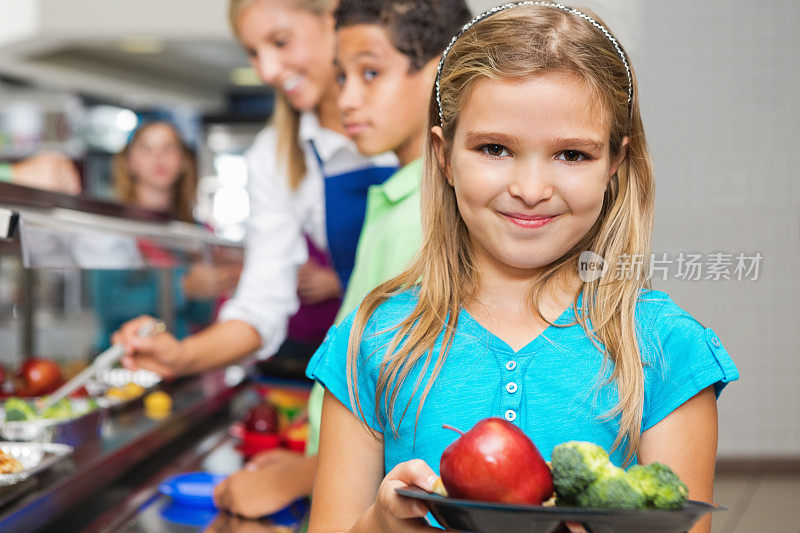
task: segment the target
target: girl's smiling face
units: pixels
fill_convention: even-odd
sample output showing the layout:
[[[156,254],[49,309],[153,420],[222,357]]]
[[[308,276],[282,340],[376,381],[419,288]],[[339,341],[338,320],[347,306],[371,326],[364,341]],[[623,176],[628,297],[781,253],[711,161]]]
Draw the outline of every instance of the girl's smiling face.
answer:
[[[237,20],[237,33],[242,44],[261,80],[286,96],[294,109],[301,111],[313,110],[325,94],[333,85],[334,28],[332,15],[328,13],[320,15],[298,8],[294,8],[284,0],[259,0],[242,11]]]
[[[474,257],[481,269],[501,270],[527,276],[561,258],[585,236],[599,216],[606,188],[622,158],[612,159],[609,147],[609,126],[601,106],[581,78],[571,74],[551,72],[518,81],[482,79],[476,83],[459,114],[454,136],[446,158],[440,127],[432,129],[439,162],[455,192],[459,211],[468,229]]]

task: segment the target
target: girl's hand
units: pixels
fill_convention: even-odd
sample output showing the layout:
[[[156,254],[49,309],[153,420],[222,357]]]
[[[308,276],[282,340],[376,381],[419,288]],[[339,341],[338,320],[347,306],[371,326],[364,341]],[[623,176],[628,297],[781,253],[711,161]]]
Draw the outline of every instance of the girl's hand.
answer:
[[[422,519],[428,512],[428,508],[422,502],[401,496],[394,489],[415,486],[431,492],[437,477],[433,470],[422,460],[416,459],[399,464],[388,473],[380,484],[377,497],[375,502],[368,512],[375,531],[398,532],[431,532],[440,530],[426,525]]]
[[[313,473],[315,458],[286,450],[278,449],[265,452],[253,458],[246,466],[223,481],[215,489],[214,500],[218,507],[243,517],[253,519],[277,512],[303,496],[308,496],[313,482]]]
[[[310,260],[298,270],[298,295],[301,301],[305,304],[313,304],[321,302],[341,296],[342,292],[342,287],[341,282],[335,270],[329,267],[322,267]]]
[[[123,366],[131,370],[142,368],[155,372],[165,378],[169,378],[182,374],[187,362],[181,342],[169,333],[165,332],[149,337],[141,337],[137,334],[141,326],[148,322],[155,321],[152,317],[143,315],[127,322],[111,336],[111,343],[116,344],[123,344],[125,351],[122,360]]]

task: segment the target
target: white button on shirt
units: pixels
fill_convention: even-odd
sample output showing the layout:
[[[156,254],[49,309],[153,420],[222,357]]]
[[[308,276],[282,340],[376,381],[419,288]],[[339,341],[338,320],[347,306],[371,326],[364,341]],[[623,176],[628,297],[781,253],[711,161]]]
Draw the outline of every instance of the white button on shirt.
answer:
[[[510,409],[505,412],[505,419],[510,422],[512,422],[516,419],[517,415],[515,411]]]
[[[259,333],[263,343],[257,354],[260,359],[273,355],[285,339],[288,320],[298,309],[297,284],[297,269],[309,259],[304,234],[308,235],[318,249],[327,250],[323,176],[316,158],[309,144],[312,140],[324,164],[326,175],[340,174],[375,164],[389,166],[397,164],[393,154],[385,154],[368,159],[360,154],[353,143],[345,136],[322,127],[313,113],[303,113],[300,118],[299,139],[304,150],[307,171],[304,178],[296,190],[290,190],[282,161],[277,154],[277,132],[271,125],[261,131],[246,154],[248,169],[248,189],[250,205],[250,214],[247,224],[245,263],[235,294],[223,307],[219,314],[219,321],[240,320],[253,326]]]
[[[516,368],[516,362],[512,360],[507,362],[506,365],[507,370],[512,371]]]
[[[509,382],[506,386],[506,389],[508,393],[515,393],[517,390],[517,384],[513,382]]]

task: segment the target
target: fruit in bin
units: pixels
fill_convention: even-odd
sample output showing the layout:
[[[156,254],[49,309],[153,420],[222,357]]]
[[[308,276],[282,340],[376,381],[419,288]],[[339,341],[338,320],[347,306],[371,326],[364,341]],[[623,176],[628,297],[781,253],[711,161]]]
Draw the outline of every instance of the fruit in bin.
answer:
[[[245,429],[249,431],[260,433],[277,433],[279,428],[278,412],[271,404],[259,404],[251,409],[245,421]]]
[[[521,429],[501,418],[487,418],[477,423],[472,429],[465,433],[446,426],[462,434],[458,439],[445,449],[440,460],[440,473],[445,488],[450,497],[503,503],[538,505],[552,496],[553,482],[550,469],[534,444]]]
[[[169,414],[172,408],[172,399],[165,391],[154,391],[144,397],[143,401],[145,409],[145,413],[149,418],[158,419],[166,418]]]
[[[107,390],[105,394],[105,397],[110,400],[125,401],[134,399],[144,394],[145,390],[143,387],[134,383],[129,383],[122,387],[112,387]]]
[[[41,358],[30,358],[25,361],[20,370],[18,376],[19,383],[17,389],[17,394],[25,396],[40,396],[54,391],[62,384],[63,380],[59,367],[52,360]]]

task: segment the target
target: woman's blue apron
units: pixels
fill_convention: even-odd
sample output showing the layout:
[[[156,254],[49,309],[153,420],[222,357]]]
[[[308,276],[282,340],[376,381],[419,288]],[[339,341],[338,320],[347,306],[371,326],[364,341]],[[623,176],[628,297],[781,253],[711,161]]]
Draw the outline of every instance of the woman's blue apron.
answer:
[[[324,164],[315,147],[313,141],[309,143],[317,159],[324,182],[326,231],[330,258],[345,290],[354,266],[356,251],[365,216],[367,193],[370,186],[380,184],[387,180],[397,169],[396,167],[371,166],[340,174],[328,175],[325,171]]]

